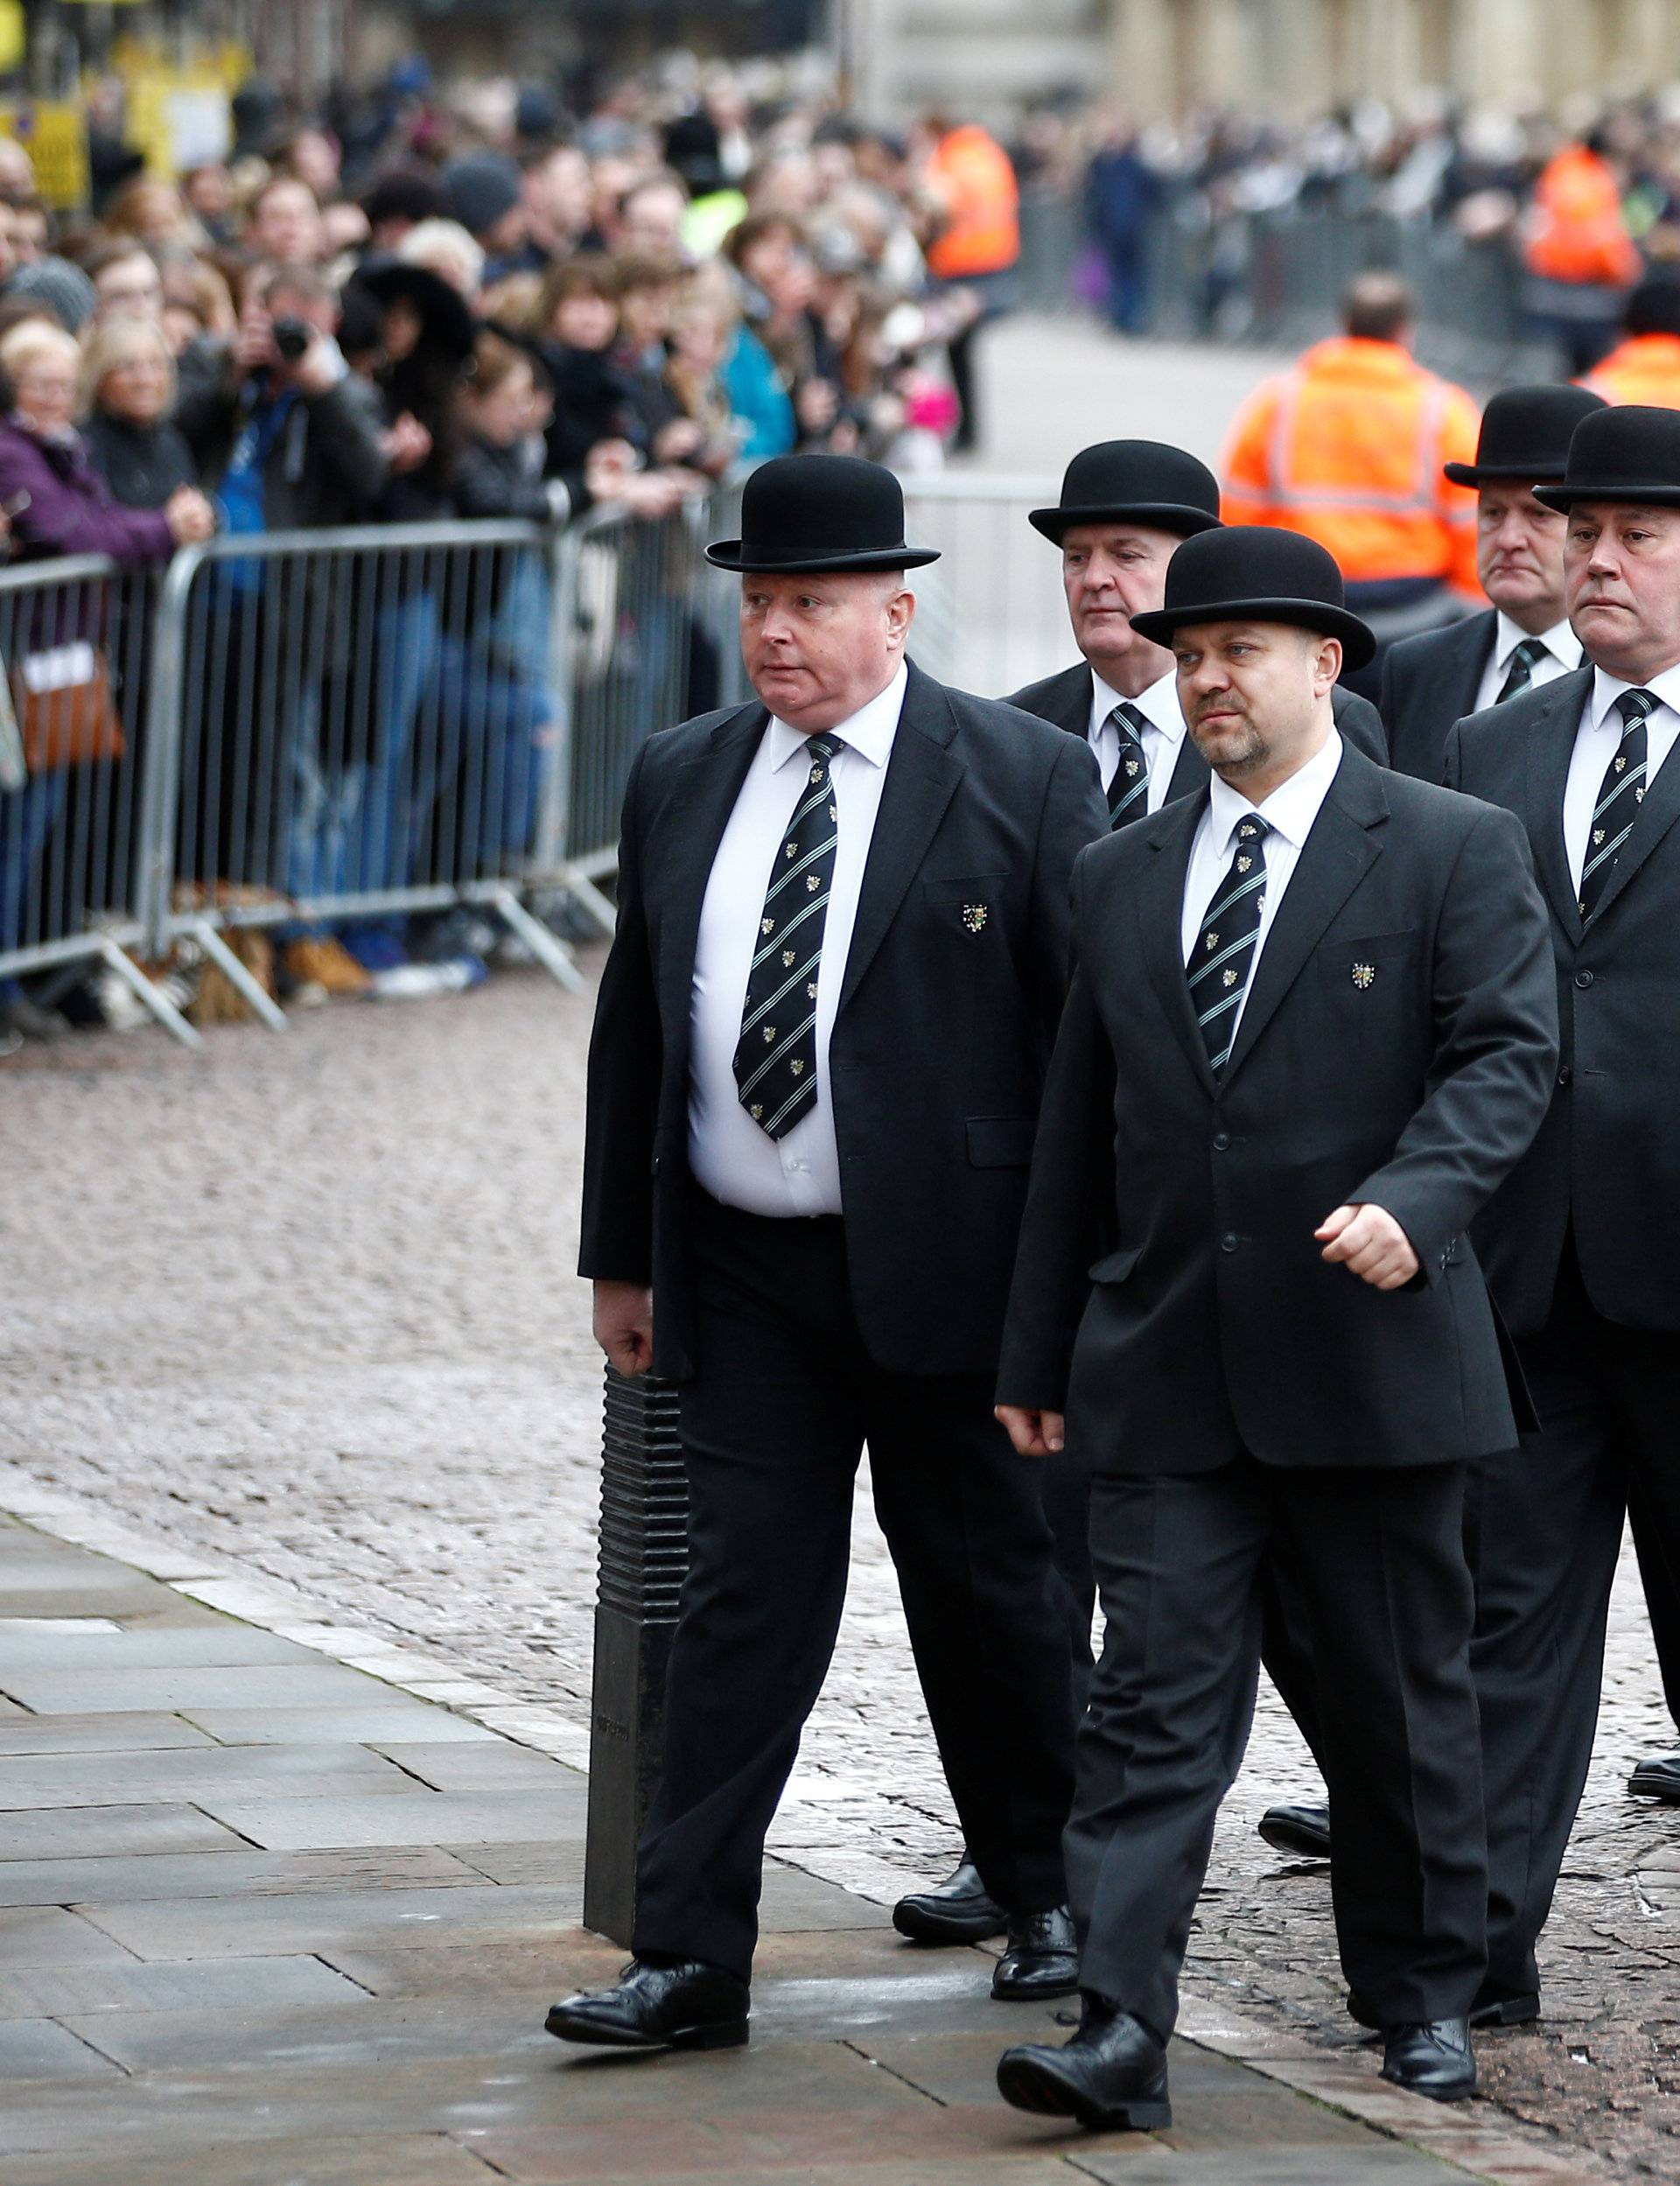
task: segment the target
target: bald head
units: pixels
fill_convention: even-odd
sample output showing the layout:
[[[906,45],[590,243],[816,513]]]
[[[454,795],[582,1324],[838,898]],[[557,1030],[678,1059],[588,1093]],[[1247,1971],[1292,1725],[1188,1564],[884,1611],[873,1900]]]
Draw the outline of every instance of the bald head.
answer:
[[[1411,290],[1398,274],[1384,270],[1371,270],[1359,275],[1349,286],[1343,299],[1342,315],[1345,330],[1350,337],[1406,343],[1415,325],[1418,307]]]

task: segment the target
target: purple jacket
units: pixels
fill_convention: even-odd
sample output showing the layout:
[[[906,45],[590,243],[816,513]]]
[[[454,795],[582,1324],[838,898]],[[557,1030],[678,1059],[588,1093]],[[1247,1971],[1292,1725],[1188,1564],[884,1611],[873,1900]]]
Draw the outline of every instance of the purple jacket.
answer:
[[[173,551],[173,538],[163,514],[157,511],[132,509],[118,505],[92,466],[80,437],[61,442],[43,440],[14,417],[0,418],[0,505],[26,493],[29,504],[11,518],[15,560],[24,561],[66,555],[102,554],[124,565],[168,558]]]

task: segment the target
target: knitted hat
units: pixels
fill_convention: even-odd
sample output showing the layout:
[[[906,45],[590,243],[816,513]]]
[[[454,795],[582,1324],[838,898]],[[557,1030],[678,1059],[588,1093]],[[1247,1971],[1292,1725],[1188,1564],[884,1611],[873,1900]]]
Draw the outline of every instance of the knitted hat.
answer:
[[[476,237],[482,237],[520,203],[522,189],[522,172],[512,158],[492,151],[471,153],[453,160],[442,171],[441,182],[449,213]]]
[[[6,300],[31,300],[46,306],[68,332],[78,336],[95,308],[96,297],[93,283],[80,267],[64,259],[49,256],[18,269],[4,284],[4,294]]]

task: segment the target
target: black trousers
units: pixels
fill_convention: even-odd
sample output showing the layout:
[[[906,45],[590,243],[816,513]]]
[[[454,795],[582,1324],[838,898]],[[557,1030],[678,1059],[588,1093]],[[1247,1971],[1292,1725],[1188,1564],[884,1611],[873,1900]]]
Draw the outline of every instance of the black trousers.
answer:
[[[969,1846],[990,1893],[1010,1910],[1044,1910],[1066,1898],[1060,1839],[1072,1792],[1072,1706],[1066,1624],[1051,1566],[1039,1467],[1017,1458],[992,1415],[990,1377],[921,1377],[883,1372],[867,1356],[850,1304],[841,1220],[772,1221],[727,1209],[696,1194],[696,1373],[682,1388],[682,1426],[690,1490],[690,1566],[668,1676],[662,1777],[640,1849],[634,1948],[696,1957],[748,1976],[756,1938],[764,1839],[830,1662],[847,1584],[854,1476],[864,1442],[869,1447],[876,1510],[896,1567],[914,1657],[948,1784]]]
[[[1082,1714],[1088,1700],[1094,1665],[1090,1640],[1097,1592],[1090,1545],[1091,1476],[1088,1470],[1063,1456],[1046,1462],[1044,1482],[1045,1513],[1051,1530],[1053,1559],[1060,1579],[1068,1633],[1076,1717]],[[1278,1582],[1274,1556],[1263,1576],[1261,1659],[1315,1760],[1320,1760],[1320,1736],[1312,1673],[1298,1613],[1293,1615]]]
[[[1676,1418],[1680,1415],[1680,1341],[1671,1333],[1629,1329],[1606,1321],[1591,1307],[1572,1250],[1566,1251],[1548,1326],[1518,1345],[1542,1427],[1514,1453],[1484,1463],[1469,1532],[1478,1601],[1471,1660],[1482,1723],[1490,1873],[1488,1993],[1503,1997],[1537,1990],[1535,1945],[1547,1916],[1586,1777],[1600,1702],[1607,1608],[1627,1511],[1631,1502],[1655,1627],[1660,1602],[1671,1606],[1680,1568],[1680,1464],[1676,1464]]]
[[[1320,1727],[1337,1846],[1331,1881],[1343,1971],[1362,2005],[1381,2025],[1445,2017],[1467,2011],[1483,1975],[1486,1872],[1478,1732],[1468,1660],[1474,1604],[1461,1542],[1465,1468],[1274,1469],[1243,1457],[1209,1474],[1094,1479],[1091,1545],[1108,1628],[1089,1707],[1079,1733],[1077,1789],[1066,1841],[1070,1898],[1081,1943],[1081,1985],[1166,2035],[1176,2021],[1179,1975],[1222,1798],[1239,1769],[1251,1721],[1259,1663],[1265,1566],[1272,1552],[1280,1588],[1312,1650]]]

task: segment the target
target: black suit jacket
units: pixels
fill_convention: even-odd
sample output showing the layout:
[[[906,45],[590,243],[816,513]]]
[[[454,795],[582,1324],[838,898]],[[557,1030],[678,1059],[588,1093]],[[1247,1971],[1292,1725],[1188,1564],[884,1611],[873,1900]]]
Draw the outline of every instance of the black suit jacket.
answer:
[[[1593,670],[1583,668],[1457,724],[1447,740],[1446,771],[1458,788],[1514,811],[1526,826],[1550,914],[1561,1033],[1561,1060],[1552,1107],[1536,1141],[1490,1205],[1478,1232],[1497,1299],[1514,1332],[1534,1332],[1549,1316],[1566,1231],[1570,1227],[1591,1303],[1608,1320],[1634,1328],[1680,1330],[1680,1278],[1672,1245],[1680,1221],[1680,1137],[1675,1120],[1680,1072],[1680,763],[1672,753],[1655,775],[1591,923],[1583,928],[1564,850],[1561,816],[1568,768]]]
[[[1180,802],[1090,846],[1074,868],[1074,978],[1046,1095],[1005,1335],[999,1401],[1067,1412],[1069,1454],[1098,1471],[1178,1474],[1214,1468],[1243,1451],[1276,1466],[1393,1466],[1462,1459],[1509,1447],[1516,1432],[1498,1331],[1465,1229],[1530,1143],[1544,1116],[1556,1062],[1556,1017],[1543,907],[1519,829],[1508,814],[1387,774],[1349,748],[1300,855],[1257,966],[1230,1062],[1215,1083],[1190,1002],[1179,943],[1185,874],[1205,798]],[[1380,1293],[1322,1258],[1312,1231],[1338,1205],[1371,1200],[1396,1216],[1421,1259],[1421,1275],[1404,1292]]]
[[[1378,707],[1388,736],[1388,764],[1395,770],[1438,785],[1442,781],[1446,745],[1452,725],[1474,710],[1481,680],[1495,641],[1498,615],[1492,608],[1440,628],[1402,641],[1387,649],[1383,661]]]
[[[993,1374],[1044,1074],[1067,988],[1069,876],[1075,854],[1107,824],[1094,760],[1065,739],[1002,704],[948,690],[913,668],[872,836],[830,1053],[852,1300],[871,1356],[889,1370],[931,1375]],[[769,716],[757,702],[701,717],[648,739],[634,762],[624,804],[616,936],[602,977],[590,1060],[580,1273],[653,1284],[657,1370],[681,1378],[692,1370],[688,1258],[690,1016],[697,928],[713,858]]]
[[[1088,739],[1093,693],[1093,670],[1083,659],[1074,666],[1018,690],[1004,702],[1082,739]],[[1387,746],[1379,713],[1366,698],[1337,684],[1333,692],[1333,707],[1337,730],[1348,743],[1381,765],[1387,765]],[[1187,733],[1181,741],[1165,802],[1171,802],[1207,787],[1210,771]]]

